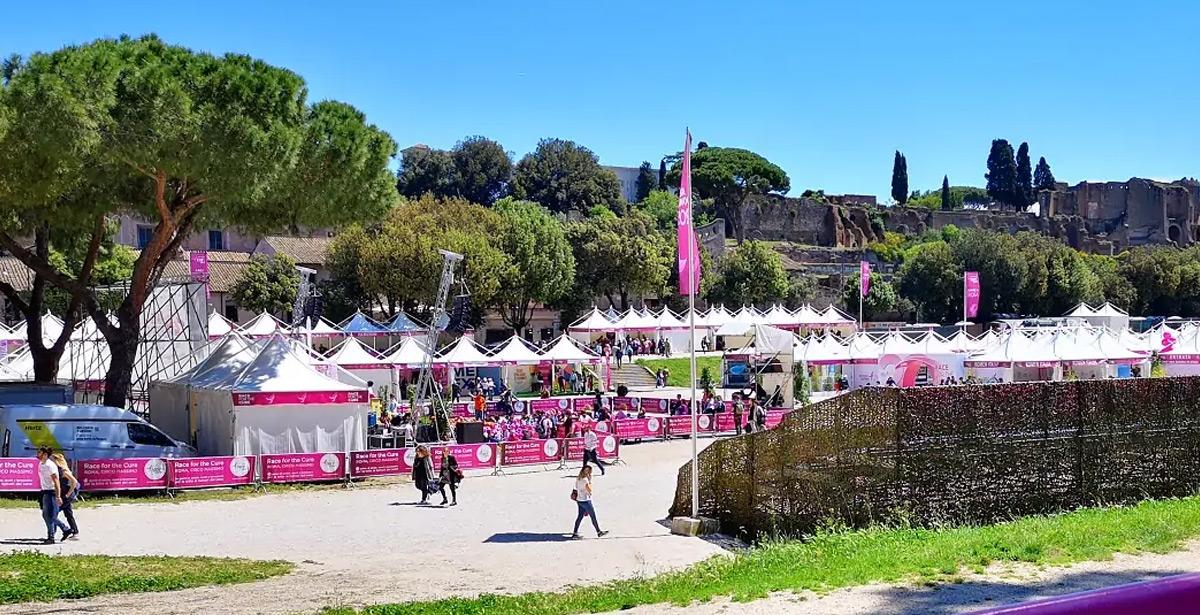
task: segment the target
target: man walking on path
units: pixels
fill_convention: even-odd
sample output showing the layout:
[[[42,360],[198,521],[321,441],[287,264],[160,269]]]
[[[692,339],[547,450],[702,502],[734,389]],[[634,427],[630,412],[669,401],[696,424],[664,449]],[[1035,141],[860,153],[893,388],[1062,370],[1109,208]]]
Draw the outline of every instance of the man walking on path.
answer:
[[[595,432],[591,423],[585,423],[583,426],[584,451],[583,460],[583,465],[587,466],[589,461],[594,462],[601,472],[602,476],[605,474],[605,468],[607,464],[602,463],[599,458],[597,450],[599,445],[599,439]]]

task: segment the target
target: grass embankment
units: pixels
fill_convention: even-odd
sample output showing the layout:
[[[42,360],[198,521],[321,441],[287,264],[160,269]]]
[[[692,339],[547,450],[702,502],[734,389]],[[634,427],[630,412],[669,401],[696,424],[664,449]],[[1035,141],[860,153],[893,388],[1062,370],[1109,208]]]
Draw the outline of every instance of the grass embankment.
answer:
[[[635,359],[636,364],[644,366],[653,373],[664,367],[669,371],[667,386],[676,387],[689,387],[688,381],[690,369],[689,358],[652,359]],[[721,381],[721,357],[705,356],[696,358],[697,381],[705,367],[709,368],[712,380],[717,386]]]
[[[261,580],[291,572],[295,565],[282,561],[261,561],[204,557],[129,556],[123,557],[88,555],[54,556],[35,552],[19,552],[0,555],[0,604],[89,597],[102,594],[168,591],[208,585],[223,585]]]
[[[681,570],[649,578],[617,581],[595,586],[574,588],[560,593],[531,593],[514,596],[485,595],[477,598],[373,606],[362,610],[330,609],[326,615],[345,615],[361,612],[369,615],[444,614],[558,614],[614,611],[647,604],[670,603],[682,605],[724,596],[743,601],[760,598],[777,591],[823,591],[871,583],[912,583],[957,582],[965,571],[982,572],[989,565],[1009,562],[1054,565],[1109,558],[1116,552],[1167,552],[1177,548],[1186,540],[1200,534],[1200,496],[1184,499],[1150,501],[1127,507],[1087,509],[1051,516],[1030,517],[990,526],[935,529],[878,529],[822,533],[806,541],[785,541],[767,544],[735,556],[716,557]]]

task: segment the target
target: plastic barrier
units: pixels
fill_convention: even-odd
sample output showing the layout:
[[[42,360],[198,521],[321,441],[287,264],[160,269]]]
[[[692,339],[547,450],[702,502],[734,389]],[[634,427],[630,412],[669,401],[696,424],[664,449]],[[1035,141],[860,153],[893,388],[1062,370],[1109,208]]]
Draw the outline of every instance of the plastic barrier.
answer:
[[[614,435],[607,435],[599,438],[599,444],[597,448],[597,456],[601,459],[615,459],[619,457],[619,441]],[[571,438],[566,440],[566,459],[569,461],[582,461],[584,449],[584,438]]]
[[[692,428],[692,415],[675,416],[667,417],[666,422],[666,437],[690,436]],[[697,433],[710,433],[714,430],[715,422],[712,416],[702,414],[697,417]]]
[[[663,437],[663,419],[656,417],[648,417],[644,418],[618,419],[612,421],[614,434],[621,440],[644,439],[655,439]]]
[[[560,439],[545,439],[505,442],[500,444],[500,466],[505,467],[554,463],[562,460],[564,448]]]
[[[76,474],[86,491],[109,491],[166,489],[168,485],[168,464],[166,459],[156,457],[150,458],[101,459],[77,461]]]
[[[0,458],[0,492],[35,492],[40,491],[40,481],[37,468],[38,462],[36,458],[27,457],[25,458]]]
[[[178,458],[169,460],[169,487],[173,489],[188,488],[227,487],[253,484],[255,479],[256,459],[251,456],[215,456],[211,457]],[[91,489],[90,485],[85,483],[86,488]]]
[[[339,452],[320,453],[270,454],[260,456],[262,464],[262,483],[314,482],[344,479],[346,472],[346,454]]]
[[[411,461],[406,471],[404,464],[404,456],[410,453],[415,455],[415,449],[409,448],[394,448],[392,449],[378,449],[363,451],[354,451],[350,453],[349,469],[351,478],[394,476],[403,475],[411,470]]]
[[[571,408],[571,400],[567,398],[549,398],[547,399],[538,399],[528,400],[528,406],[531,412],[542,412],[554,415],[564,412]]]

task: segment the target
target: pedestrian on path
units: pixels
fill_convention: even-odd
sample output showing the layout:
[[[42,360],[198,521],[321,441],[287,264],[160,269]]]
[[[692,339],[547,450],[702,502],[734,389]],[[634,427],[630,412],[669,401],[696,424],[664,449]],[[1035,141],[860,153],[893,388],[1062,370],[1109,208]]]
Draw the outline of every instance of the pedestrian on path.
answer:
[[[61,512],[67,521],[66,525],[56,519],[56,523],[63,532],[62,540],[75,539],[79,534],[79,530],[73,514],[73,503],[78,499],[79,483],[72,473],[64,456],[60,453],[52,453],[51,459],[57,467],[59,472],[60,492],[62,501]]]
[[[584,517],[589,517],[597,533],[597,537],[604,537],[608,532],[600,529],[592,500],[593,491],[591,480],[592,470],[590,466],[585,465],[578,474],[575,486],[570,497],[577,503],[577,516],[571,538],[580,539],[579,527]]]
[[[47,534],[44,544],[54,544],[59,509],[62,504],[62,497],[58,466],[50,459],[54,451],[49,447],[40,447],[37,453],[39,482],[40,486],[40,506],[43,520],[46,526]]]
[[[457,486],[462,479],[463,475],[459,467],[456,457],[449,452],[449,447],[442,448],[442,455],[441,466],[439,474],[439,490],[443,499],[440,505],[447,506],[446,487],[450,487],[451,497],[450,506],[457,506]]]
[[[416,487],[421,493],[420,503],[423,504],[427,503],[430,485],[434,475],[429,449],[424,445],[419,445],[416,450],[416,457],[412,472],[412,478]]]
[[[587,468],[589,461],[594,462],[600,469],[603,477],[605,473],[605,468],[606,464],[600,461],[598,454],[599,439],[595,432],[591,423],[583,423],[581,427],[583,431],[584,446],[583,463],[583,467]]]

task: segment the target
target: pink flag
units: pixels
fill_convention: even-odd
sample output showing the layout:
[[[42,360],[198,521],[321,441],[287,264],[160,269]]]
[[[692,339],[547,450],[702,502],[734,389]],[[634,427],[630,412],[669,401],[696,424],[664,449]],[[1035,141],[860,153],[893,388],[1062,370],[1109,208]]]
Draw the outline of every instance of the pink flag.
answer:
[[[698,292],[700,277],[700,262],[695,233],[692,222],[692,196],[690,155],[691,143],[690,130],[686,135],[682,164],[677,216],[679,283],[681,295],[691,295]]]
[[[868,296],[870,284],[870,271],[871,271],[869,262],[865,261],[860,261],[860,292],[862,297]]]
[[[979,276],[978,272],[970,271],[964,273],[964,302],[965,318],[972,318],[977,316],[981,294]]]

